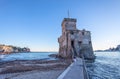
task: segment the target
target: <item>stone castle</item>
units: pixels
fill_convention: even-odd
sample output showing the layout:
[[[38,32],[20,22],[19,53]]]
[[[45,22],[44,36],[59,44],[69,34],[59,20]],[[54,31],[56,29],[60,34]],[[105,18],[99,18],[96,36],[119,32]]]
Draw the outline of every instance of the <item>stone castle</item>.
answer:
[[[81,57],[84,57],[86,59],[95,59],[95,57],[93,53],[93,51],[91,39],[91,35],[90,31],[83,30],[79,30],[76,28],[76,24],[77,20],[73,18],[64,18],[64,19],[61,26],[62,26],[62,35],[58,38],[59,46],[59,56],[65,58]]]

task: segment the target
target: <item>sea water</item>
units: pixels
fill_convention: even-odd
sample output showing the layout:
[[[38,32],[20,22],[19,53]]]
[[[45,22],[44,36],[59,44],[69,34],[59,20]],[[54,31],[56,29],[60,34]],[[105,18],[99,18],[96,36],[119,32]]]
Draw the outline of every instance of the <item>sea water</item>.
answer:
[[[88,71],[90,78],[91,79],[120,79],[120,52],[95,52],[96,56],[96,59],[94,63],[90,63],[87,65]]]
[[[53,52],[29,52],[27,53],[15,53],[3,55],[0,55],[0,62],[12,61],[17,60],[51,60],[55,59],[48,56],[51,54],[57,54]]]

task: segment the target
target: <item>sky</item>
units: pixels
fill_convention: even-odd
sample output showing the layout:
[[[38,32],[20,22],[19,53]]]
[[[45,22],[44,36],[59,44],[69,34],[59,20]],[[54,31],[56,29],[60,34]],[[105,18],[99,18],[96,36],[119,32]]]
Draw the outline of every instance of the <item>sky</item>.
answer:
[[[77,20],[77,28],[81,30],[84,29],[91,31],[92,42],[94,51],[95,50],[104,49],[106,49],[110,47],[116,47],[116,45],[120,44],[120,0],[0,0],[0,44],[12,45],[17,46],[24,47],[28,47],[33,51],[58,51],[59,47],[58,41],[58,37],[62,34],[61,23],[63,19],[68,17],[68,11],[69,9],[70,18],[76,18]]]

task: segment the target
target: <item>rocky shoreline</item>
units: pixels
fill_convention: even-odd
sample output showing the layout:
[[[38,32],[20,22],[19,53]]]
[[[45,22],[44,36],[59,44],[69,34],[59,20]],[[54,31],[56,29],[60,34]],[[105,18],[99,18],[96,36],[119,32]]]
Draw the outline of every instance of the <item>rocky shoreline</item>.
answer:
[[[0,79],[14,79],[14,76],[17,74],[17,77],[15,79],[26,79],[26,76],[29,76],[29,77],[33,74],[36,75],[34,74],[36,73],[38,77],[37,77],[33,79],[57,79],[55,78],[61,74],[59,73],[61,73],[71,64],[71,60],[69,59],[67,60],[61,59],[57,60],[37,60],[21,61],[14,61],[2,63],[0,65]],[[55,73],[52,75],[51,74],[52,78],[50,78],[48,77],[47,73],[49,72],[49,74]],[[44,74],[45,77],[46,75],[46,77],[40,78],[42,76],[44,75],[42,75],[39,74],[44,73]],[[21,78],[20,78],[21,76],[25,76]],[[33,78],[28,78],[28,79],[32,79]],[[34,73],[32,72],[36,72]],[[45,78],[47,77],[49,78]],[[26,74],[27,72],[27,75]]]

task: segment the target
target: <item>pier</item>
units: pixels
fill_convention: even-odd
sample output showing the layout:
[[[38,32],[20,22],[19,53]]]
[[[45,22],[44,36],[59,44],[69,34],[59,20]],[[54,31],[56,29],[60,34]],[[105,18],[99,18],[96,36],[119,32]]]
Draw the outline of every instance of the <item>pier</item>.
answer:
[[[56,79],[89,79],[87,72],[86,67],[84,60],[80,58],[76,58],[76,61],[71,64],[58,78]]]

